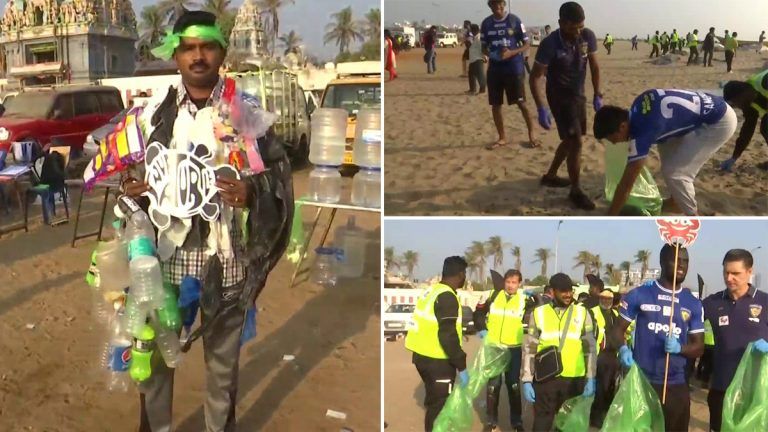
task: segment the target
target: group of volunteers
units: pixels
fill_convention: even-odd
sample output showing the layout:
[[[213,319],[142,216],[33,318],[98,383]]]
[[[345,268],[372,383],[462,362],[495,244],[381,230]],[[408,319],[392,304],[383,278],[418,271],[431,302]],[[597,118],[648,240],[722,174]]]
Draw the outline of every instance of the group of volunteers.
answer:
[[[717,164],[723,172],[731,172],[751,140],[759,118],[763,137],[768,141],[768,71],[763,71],[743,81],[731,81],[725,87],[723,97],[700,91],[660,88],[649,89],[640,94],[629,109],[604,105],[596,35],[585,24],[585,11],[578,3],[570,1],[562,4],[559,10],[559,28],[545,34],[536,52],[534,64],[530,67],[526,57],[531,43],[521,18],[507,11],[505,0],[489,0],[488,5],[492,12],[479,26],[467,22],[465,63],[469,64],[470,93],[487,91],[498,139],[485,147],[488,151],[508,145],[502,112],[505,96],[507,105],[517,105],[526,124],[530,147],[538,147],[537,130],[525,99],[525,73],[529,72],[528,83],[535,103],[539,127],[548,130],[556,128],[560,141],[549,166],[539,180],[543,187],[568,189],[569,200],[575,208],[592,211],[596,205],[581,187],[581,156],[584,138],[587,132],[587,94],[584,86],[589,68],[592,85],[592,106],[595,112],[593,132],[596,139],[626,146],[628,154],[622,176],[608,210],[609,215],[635,214],[627,200],[653,146],[657,147],[661,163],[661,172],[671,197],[664,202],[664,211],[694,216],[700,214],[695,195],[694,181],[701,168],[731,139],[739,123],[734,108],[742,110],[744,121],[731,158]],[[698,56],[698,29],[683,39],[675,28],[671,35],[655,35],[651,41],[655,51],[678,50],[687,42],[693,56]],[[729,69],[737,45],[735,32],[724,39],[733,52],[727,53]],[[711,65],[711,54],[707,40],[715,40],[713,27],[704,42],[704,62]],[[610,55],[613,39],[609,33],[603,43]],[[564,162],[567,168],[567,178],[557,175]],[[431,50],[427,47],[428,64],[433,72]],[[758,164],[759,168],[768,169],[767,162]]]
[[[708,402],[711,430],[720,431],[725,393],[749,344],[753,344],[754,355],[768,355],[768,295],[751,284],[753,258],[749,250],[729,249],[722,261],[724,288],[701,301],[684,285],[690,260],[687,249],[666,244],[660,250],[660,276],[629,291],[622,297],[606,288],[598,276],[588,275],[589,295],[580,302],[573,298],[574,283],[568,275],[561,273],[551,276],[543,294],[534,295],[521,288],[522,274],[517,270],[509,270],[484,303],[478,304],[473,315],[477,334],[486,343],[503,347],[509,351],[510,360],[504,372],[487,383],[485,431],[499,431],[498,405],[501,386],[506,386],[510,408],[511,427],[518,432],[523,430],[522,399],[533,405],[533,431],[550,431],[555,417],[565,400],[579,395],[594,396],[590,414],[590,426],[601,428],[617,389],[616,382],[621,373],[636,363],[662,401],[663,386],[666,378],[666,399],[662,405],[666,431],[687,431],[690,419],[690,364],[705,352],[705,326],[712,331],[707,332],[710,374]],[[470,379],[463,350],[462,311],[456,291],[465,285],[467,263],[462,257],[454,256],[445,259],[440,282],[430,287],[417,302],[413,317],[414,325],[406,336],[405,347],[413,353],[413,362],[425,386],[425,431],[431,430],[454,385],[466,386]],[[670,330],[670,313],[674,323]],[[664,360],[668,354],[668,369]]]
[[[669,36],[666,31],[660,35],[658,29],[653,36],[649,36],[648,41],[652,48],[648,58],[659,57],[659,54],[664,55],[668,53],[683,53],[684,46],[688,48],[689,54],[687,65],[698,64],[699,58],[699,50],[698,29],[695,29],[683,38],[679,36],[675,28]],[[727,73],[732,73],[733,60],[739,45],[737,32],[730,33],[727,29],[722,37],[715,35],[715,27],[710,27],[709,31],[705,36],[701,44],[704,57],[703,62],[703,67],[712,67],[712,61],[715,51],[716,43],[720,42],[723,46],[725,55],[726,69]],[[759,52],[765,38],[765,32],[763,31],[760,36],[758,44],[758,52]]]

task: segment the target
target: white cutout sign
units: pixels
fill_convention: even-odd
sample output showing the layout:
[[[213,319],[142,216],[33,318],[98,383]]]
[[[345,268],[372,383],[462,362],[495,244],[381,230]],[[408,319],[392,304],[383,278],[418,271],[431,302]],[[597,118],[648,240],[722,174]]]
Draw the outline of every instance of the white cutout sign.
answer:
[[[213,158],[211,151],[203,144],[194,145],[192,152],[169,149],[157,142],[147,145],[145,156],[146,172],[146,180],[150,188],[147,194],[150,200],[149,215],[154,225],[162,230],[168,228],[172,217],[184,219],[199,215],[209,222],[218,218],[220,206],[212,200],[219,190],[215,187],[216,176],[239,179],[239,175],[236,169],[230,165],[225,164],[213,167],[208,164]]]

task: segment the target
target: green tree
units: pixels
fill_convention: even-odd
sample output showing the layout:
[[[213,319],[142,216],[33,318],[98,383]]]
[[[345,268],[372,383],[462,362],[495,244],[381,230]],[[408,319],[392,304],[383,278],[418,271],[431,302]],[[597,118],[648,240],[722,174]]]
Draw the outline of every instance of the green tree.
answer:
[[[365,35],[369,41],[374,41],[380,44],[381,38],[381,14],[379,8],[375,8],[370,10],[365,16],[366,19],[365,24]]]
[[[584,250],[578,252],[575,258],[576,264],[572,268],[576,268],[583,265],[583,276],[582,281],[586,281],[586,276],[590,271],[594,261],[594,256],[591,252]]]
[[[169,24],[172,26],[181,15],[186,11],[198,8],[198,4],[193,0],[161,0],[157,5],[163,15]]]
[[[541,262],[541,271],[540,275],[546,278],[547,276],[547,263],[551,255],[551,250],[544,248],[540,248],[536,250],[535,255],[536,259],[531,263]]]
[[[205,0],[202,7],[202,10],[209,12],[216,16],[218,23],[222,30],[225,40],[229,40],[230,35],[233,27],[237,12],[237,10],[232,7],[231,0]]]
[[[548,280],[546,276],[542,275],[538,275],[528,283],[533,286],[546,286],[548,282]]]
[[[518,246],[513,246],[510,251],[511,251],[513,257],[515,257],[515,269],[519,271],[521,271],[521,248]]]
[[[338,12],[331,15],[333,21],[326,26],[326,32],[324,36],[324,44],[332,42],[339,47],[339,53],[349,52],[350,46],[356,41],[363,41],[364,39],[362,26],[353,20],[352,10],[350,6]]]
[[[619,266],[620,270],[624,271],[625,273],[625,280],[621,282],[624,286],[628,286],[629,284],[629,272],[631,267],[631,263],[628,261],[624,261]]]
[[[401,259],[401,262],[405,267],[407,271],[407,276],[409,280],[412,280],[413,273],[414,269],[418,266],[419,256],[418,252],[413,251],[409,250],[405,251]]]
[[[493,269],[498,270],[499,268],[503,268],[504,248],[507,244],[503,242],[502,238],[499,236],[491,236],[486,242],[486,256],[493,258]]]
[[[599,279],[601,273],[602,265],[601,259],[599,254],[595,254],[597,255],[593,255],[592,260],[591,266],[591,270]]]
[[[392,247],[386,247],[384,250],[385,268],[386,272],[398,267],[399,269],[400,265],[395,254],[395,249]]]
[[[259,7],[265,11],[269,18],[267,25],[267,27],[270,31],[270,37],[272,49],[273,54],[275,49],[275,44],[279,34],[279,13],[280,9],[289,4],[294,4],[294,0],[259,0]]]
[[[478,262],[477,258],[468,248],[464,254],[464,258],[467,263],[467,272],[466,270],[468,280],[478,280],[478,272],[479,270],[477,262]]]
[[[473,241],[471,245],[466,251],[465,255],[469,255],[472,259],[472,261],[475,265],[478,277],[477,280],[483,285],[485,285],[485,281],[487,277],[486,272],[486,251],[484,243],[479,241]]]
[[[641,281],[644,277],[648,269],[648,263],[651,256],[651,250],[639,250],[635,256],[635,263],[641,263]]]
[[[293,30],[288,33],[283,35],[279,39],[283,47],[285,47],[284,56],[291,52],[295,49],[299,47],[303,39]]]
[[[140,13],[140,22],[139,26],[140,36],[137,47],[139,51],[141,60],[149,60],[154,58],[150,52],[151,49],[159,45],[164,35],[165,23],[165,19],[163,14],[157,5],[148,5],[143,8]]]

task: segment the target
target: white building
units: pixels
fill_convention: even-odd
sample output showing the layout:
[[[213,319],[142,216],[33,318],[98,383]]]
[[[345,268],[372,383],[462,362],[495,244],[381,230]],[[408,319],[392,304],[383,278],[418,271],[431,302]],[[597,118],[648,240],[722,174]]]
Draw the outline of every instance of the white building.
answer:
[[[250,60],[254,61],[266,56],[266,43],[264,27],[261,16],[261,12],[257,4],[256,0],[245,0],[243,4],[238,11],[230,37],[230,41],[229,51],[239,56],[243,57],[246,61]]]

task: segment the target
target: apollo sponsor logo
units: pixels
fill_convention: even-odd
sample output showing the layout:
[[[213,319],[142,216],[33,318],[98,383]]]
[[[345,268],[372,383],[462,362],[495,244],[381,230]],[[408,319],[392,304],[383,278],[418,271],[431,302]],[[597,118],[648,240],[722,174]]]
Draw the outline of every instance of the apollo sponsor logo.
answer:
[[[669,325],[656,322],[649,322],[647,326],[649,330],[650,330],[657,334],[661,331],[664,335],[669,334]],[[673,331],[676,336],[680,336],[682,332],[680,328],[673,324]]]
[[[641,304],[640,308],[642,311],[651,312],[657,312],[661,310],[661,306],[660,305],[652,304]]]

